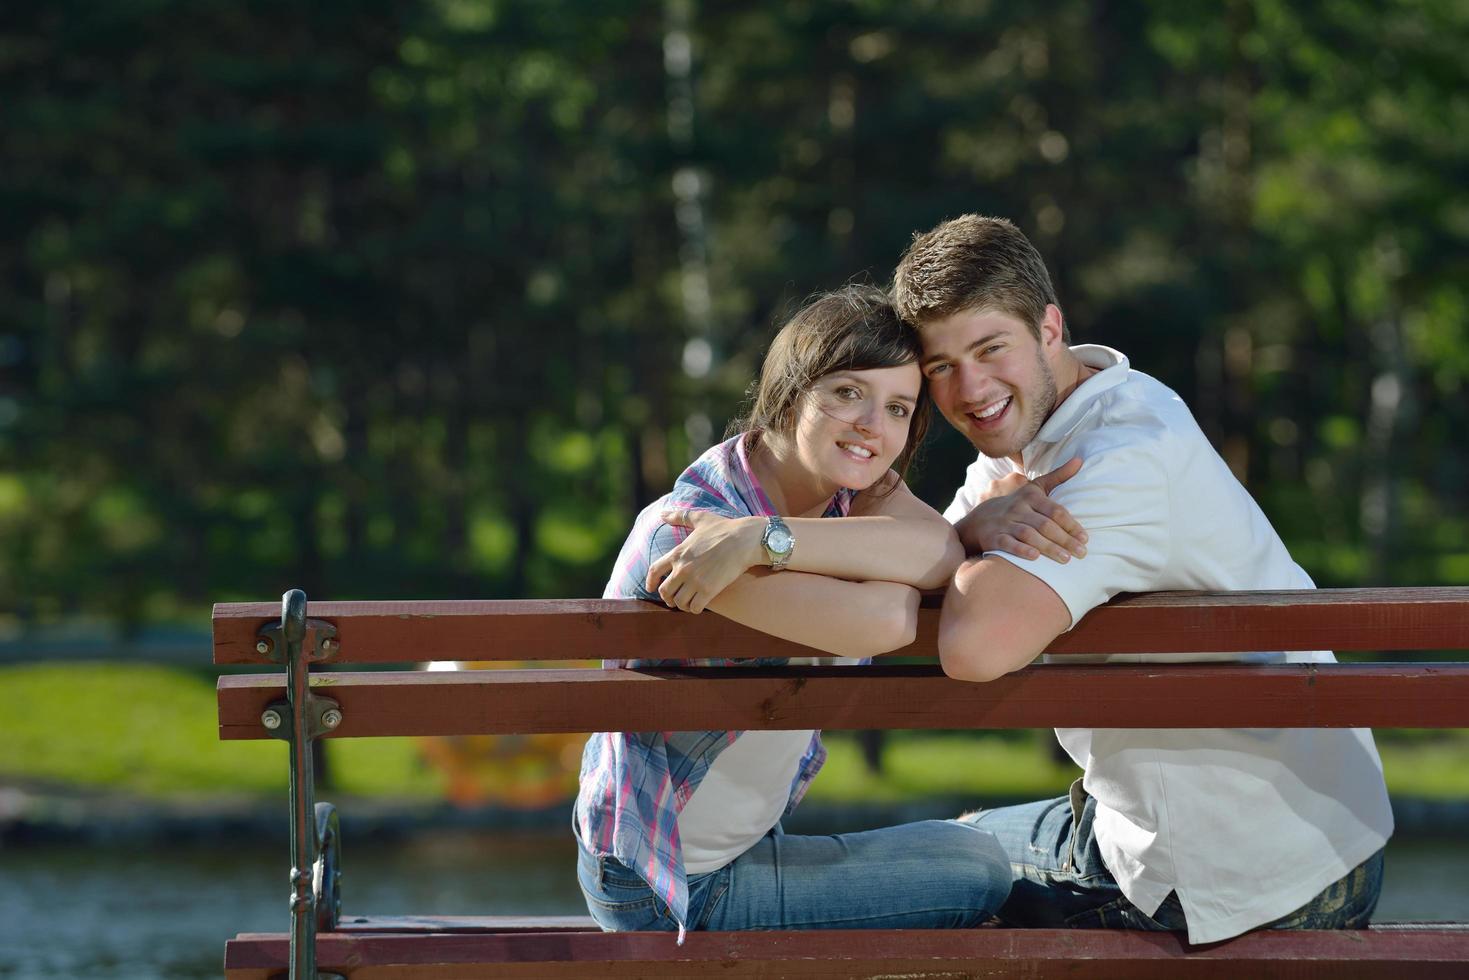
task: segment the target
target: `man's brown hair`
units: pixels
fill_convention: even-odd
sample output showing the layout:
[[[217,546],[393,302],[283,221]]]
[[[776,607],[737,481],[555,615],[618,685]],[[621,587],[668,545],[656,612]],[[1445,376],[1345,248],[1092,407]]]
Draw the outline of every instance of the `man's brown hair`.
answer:
[[[969,214],[946,221],[915,238],[898,263],[892,289],[893,302],[900,316],[914,326],[960,313],[975,311],[1000,311],[1021,320],[1039,340],[1039,328],[1048,304],[1059,305],[1048,271],[1039,253],[1014,224],[1005,219]],[[1063,322],[1063,339],[1069,343],[1069,330]]]

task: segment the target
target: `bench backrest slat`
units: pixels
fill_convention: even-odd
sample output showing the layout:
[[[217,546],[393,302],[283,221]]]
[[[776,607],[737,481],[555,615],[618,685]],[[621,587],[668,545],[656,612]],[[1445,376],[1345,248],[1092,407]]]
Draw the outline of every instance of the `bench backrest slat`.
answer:
[[[692,616],[634,600],[478,600],[394,602],[311,602],[307,615],[336,624],[340,646],[336,663],[399,663],[435,660],[573,660],[634,657],[654,659],[733,658],[812,655],[810,648],[779,640],[711,614]],[[1469,587],[1253,592],[1179,592],[1120,597],[1088,614],[1074,629],[1056,639],[1048,653],[1097,653],[1234,652],[1313,649],[1399,651],[1469,648]],[[280,618],[278,603],[224,603],[214,606],[214,663],[223,665],[269,662],[254,649],[259,628]],[[918,656],[933,655],[939,609],[930,606],[921,612],[918,641],[903,653]]]
[[[334,736],[493,734],[629,730],[774,729],[1116,727],[1469,727],[1469,665],[1381,664],[1248,666],[1239,664],[1095,665],[1039,665],[985,684],[955,682],[930,665],[719,670],[527,670],[340,672],[317,677],[314,692],[338,700],[345,719]],[[219,679],[220,738],[266,738],[260,712],[284,693],[280,674],[242,674]]]

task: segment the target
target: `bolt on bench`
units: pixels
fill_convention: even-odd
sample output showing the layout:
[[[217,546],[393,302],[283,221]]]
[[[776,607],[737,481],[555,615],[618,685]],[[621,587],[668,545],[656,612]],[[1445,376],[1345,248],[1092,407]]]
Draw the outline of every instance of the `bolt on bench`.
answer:
[[[264,980],[275,977],[417,978],[709,976],[736,977],[955,977],[1220,978],[1286,976],[1293,978],[1469,978],[1469,925],[1382,924],[1357,932],[1255,932],[1222,943],[1191,947],[1172,934],[1093,930],[1019,930],[690,933],[683,947],[666,933],[602,934],[588,918],[341,916],[340,825],[331,804],[314,802],[310,744],[315,738],[707,729],[983,729],[1049,727],[1469,727],[1469,663],[1247,664],[1044,664],[983,684],[951,681],[934,665],[753,668],[418,670],[309,673],[311,665],[473,660],[701,659],[810,656],[813,651],[710,615],[689,616],[635,600],[318,602],[292,590],[281,603],[218,604],[212,617],[215,664],[283,664],[286,673],[221,675],[217,684],[221,739],[283,738],[290,743],[291,933],[239,935],[225,945],[228,980]],[[1323,649],[1390,652],[1469,649],[1469,587],[1156,594],[1121,597],[1093,611],[1047,650],[1052,654],[1238,652]],[[938,608],[928,607],[908,656],[934,656]],[[576,853],[568,830],[568,876]]]

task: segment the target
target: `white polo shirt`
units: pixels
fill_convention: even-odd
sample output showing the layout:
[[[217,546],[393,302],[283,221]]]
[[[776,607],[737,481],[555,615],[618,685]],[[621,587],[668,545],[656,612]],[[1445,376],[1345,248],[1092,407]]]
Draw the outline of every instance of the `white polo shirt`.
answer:
[[[1128,899],[1148,915],[1172,892],[1178,892],[1193,943],[1220,941],[1282,916],[1301,906],[1382,847],[1394,828],[1379,758],[1368,729],[1057,729],[1059,742],[1085,771],[1083,786],[1098,801],[1094,827],[1102,857]],[[1088,531],[1087,557],[1066,564],[993,552],[1046,583],[1066,604],[1073,622],[1118,593],[1169,590],[1261,590],[1314,588],[1309,577],[1293,560],[1262,512],[1207,441],[1182,399],[1156,379],[1130,368],[1126,356],[1106,347],[1088,345],[1071,348],[1085,364],[1101,369],[1060,404],[1022,454],[1024,472],[1032,479],[1080,455],[1082,471],[1052,493]],[[1330,651],[1246,654],[1164,654],[1058,658],[1070,662],[1249,660],[1255,662],[1334,662]],[[1016,469],[1010,461],[979,456],[945,515],[952,523],[965,515],[992,481]]]

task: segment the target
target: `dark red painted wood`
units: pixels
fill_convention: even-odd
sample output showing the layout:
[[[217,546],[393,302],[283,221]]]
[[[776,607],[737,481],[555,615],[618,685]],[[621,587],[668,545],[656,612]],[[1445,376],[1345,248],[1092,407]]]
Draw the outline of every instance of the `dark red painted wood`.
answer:
[[[635,600],[576,599],[383,602],[312,602],[308,615],[335,623],[341,643],[339,662],[386,663],[437,660],[577,660],[616,656],[685,659],[717,655],[728,658],[812,655],[810,648],[777,640],[712,614],[693,616]],[[1158,593],[1120,598],[1095,610],[1051,646],[1052,653],[1198,652],[1317,649],[1348,650],[1469,649],[1469,587],[1323,590],[1288,592]],[[280,603],[224,603],[213,609],[214,661],[218,664],[268,663],[255,649],[256,633],[266,622],[279,622]],[[931,606],[921,613],[919,639],[905,654],[933,655],[938,610]]]
[[[351,915],[342,917],[338,926],[338,931],[351,934],[364,933],[414,933],[419,934],[465,932],[600,932],[599,928],[590,916],[434,916],[420,915],[374,916]]]
[[[337,672],[314,675],[313,691],[339,700],[345,719],[335,736],[486,734],[620,730],[936,728],[1097,727],[1469,727],[1469,664],[1383,665],[1108,664],[1036,666],[986,684],[949,680],[934,666],[718,668],[633,671],[587,669]],[[223,675],[218,682],[221,739],[267,738],[259,719],[268,702],[283,697],[282,674]]]
[[[692,933],[681,948],[670,934],[537,933],[322,935],[318,941],[318,969],[345,972],[354,980],[433,978],[554,977],[718,976],[723,977],[961,977],[1084,978],[1088,980],[1236,980],[1240,978],[1289,977],[1298,980],[1463,979],[1469,955],[1469,931],[1429,928],[1346,932],[1259,932],[1209,946],[1190,947],[1172,934],[1096,930],[838,931],[828,932]],[[287,963],[288,937],[245,933],[227,944],[225,964],[229,980],[261,980]]]

